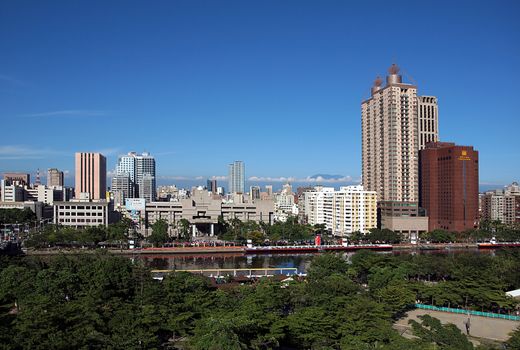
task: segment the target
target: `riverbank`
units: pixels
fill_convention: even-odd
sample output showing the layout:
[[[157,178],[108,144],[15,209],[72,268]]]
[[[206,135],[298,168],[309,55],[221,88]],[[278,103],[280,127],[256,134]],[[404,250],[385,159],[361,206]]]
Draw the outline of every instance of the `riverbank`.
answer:
[[[107,248],[102,250],[111,254],[126,255],[151,255],[174,254],[216,254],[235,253],[246,254],[246,246],[220,246],[200,245],[196,246],[155,248],[133,249],[119,249]],[[454,243],[444,244],[397,244],[392,246],[392,251],[417,251],[430,250],[435,251],[452,250],[471,250],[478,249],[478,245],[474,243]],[[46,255],[69,254],[91,254],[100,250],[98,249],[86,249],[50,248],[46,249],[39,249],[37,250],[31,249],[24,252],[28,255]],[[274,251],[272,253],[276,254],[278,252]]]
[[[435,250],[456,249],[477,249],[478,247],[477,243],[427,243],[423,244],[393,244],[393,250]]]
[[[175,247],[161,248],[129,249],[113,249],[111,248],[103,249],[40,249],[36,250],[30,249],[24,252],[28,255],[47,255],[70,254],[92,254],[100,251],[105,251],[111,254],[122,255],[147,255],[178,254],[209,254],[213,253],[217,254],[228,253],[245,253],[245,246],[197,246],[191,247]]]

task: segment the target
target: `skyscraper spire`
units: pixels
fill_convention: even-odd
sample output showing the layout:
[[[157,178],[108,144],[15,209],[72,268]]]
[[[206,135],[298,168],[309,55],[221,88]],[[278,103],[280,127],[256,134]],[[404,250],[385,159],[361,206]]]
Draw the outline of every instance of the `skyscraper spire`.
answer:
[[[398,74],[400,70],[400,68],[394,63],[389,67],[388,72],[389,74],[386,79],[387,85],[397,84],[401,84],[402,82],[402,76]]]

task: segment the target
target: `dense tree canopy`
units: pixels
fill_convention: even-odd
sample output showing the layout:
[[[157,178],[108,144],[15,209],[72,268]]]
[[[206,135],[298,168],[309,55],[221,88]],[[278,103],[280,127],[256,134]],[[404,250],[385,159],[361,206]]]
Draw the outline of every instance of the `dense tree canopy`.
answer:
[[[168,224],[165,220],[161,219],[159,219],[151,225],[152,230],[152,234],[148,237],[148,241],[157,246],[157,245],[161,245],[165,243],[169,240],[168,228]]]
[[[257,245],[267,242],[285,241],[290,242],[300,242],[313,239],[317,231],[320,231],[320,227],[316,228],[309,225],[305,225],[298,223],[297,217],[290,217],[284,222],[278,221],[271,225],[263,223],[257,223],[253,221],[249,221],[243,222],[236,218],[226,222],[222,218],[219,222],[219,237],[225,240],[244,242],[250,238]]]
[[[36,216],[34,212],[28,208],[20,209],[16,209],[0,209],[0,225],[7,224],[22,224],[34,222],[36,220]]]
[[[511,338],[506,342],[507,349],[512,350],[520,350],[520,329],[517,329],[516,331],[511,334]]]
[[[24,243],[27,247],[42,248],[57,246],[79,246],[96,247],[99,242],[114,242],[121,243],[127,240],[129,237],[132,224],[129,219],[125,218],[116,223],[110,224],[106,227],[101,225],[96,227],[77,228],[52,224],[46,225],[43,229],[32,232]]]
[[[307,278],[283,282],[263,278],[252,284],[217,287],[208,278],[183,272],[168,275],[161,281],[152,279],[151,273],[138,262],[106,254],[48,257],[0,258],[0,349],[59,349],[82,348],[142,349],[271,349],[282,348],[305,349],[379,349],[387,350],[414,349],[471,349],[475,348],[455,326],[441,324],[433,318],[425,317],[411,325],[417,338],[413,340],[403,338],[391,325],[418,299],[443,305],[457,301],[476,309],[511,308],[517,305],[503,295],[504,290],[519,284],[520,256],[518,252],[504,251],[495,257],[473,254],[441,255],[403,255],[399,256],[361,252],[354,255],[350,263],[335,254],[316,255],[308,271]],[[518,349],[518,331],[509,342],[509,349]]]

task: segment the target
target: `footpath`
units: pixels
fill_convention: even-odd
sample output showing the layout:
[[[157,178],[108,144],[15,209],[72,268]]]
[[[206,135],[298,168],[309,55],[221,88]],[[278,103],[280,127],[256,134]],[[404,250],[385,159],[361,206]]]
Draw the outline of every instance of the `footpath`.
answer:
[[[503,342],[509,339],[510,333],[520,327],[520,321],[516,321],[477,316],[469,315],[470,323],[469,337],[478,338],[499,342]],[[408,312],[405,317],[396,322],[394,326],[404,337],[413,337],[410,326],[407,321],[413,319],[420,323],[418,316],[427,314],[438,319],[444,324],[451,323],[458,327],[466,335],[466,323],[468,319],[468,315],[421,309],[416,309]]]

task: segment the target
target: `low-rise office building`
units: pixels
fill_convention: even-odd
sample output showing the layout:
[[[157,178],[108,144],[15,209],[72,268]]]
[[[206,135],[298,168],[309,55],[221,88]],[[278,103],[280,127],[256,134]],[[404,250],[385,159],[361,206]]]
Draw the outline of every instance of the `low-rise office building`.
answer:
[[[25,198],[24,188],[20,185],[9,180],[0,180],[0,201],[5,202],[23,202]]]
[[[503,189],[499,189],[494,191],[489,191],[482,195],[481,198],[480,205],[481,219],[487,221],[498,221],[507,226],[520,225],[520,186],[515,181],[512,184],[507,186]]]
[[[69,202],[54,202],[54,224],[79,228],[94,226],[108,226],[110,213],[109,202],[101,201],[96,202],[92,201],[71,201]]]
[[[429,220],[424,210],[420,208],[417,202],[390,201],[378,202],[381,222],[380,225],[382,229],[388,229],[398,233],[402,234],[405,239],[414,242],[418,240],[420,234],[427,232]]]
[[[223,203],[222,199],[217,199],[204,189],[195,189],[190,198],[183,199],[173,202],[152,202],[146,203],[145,209],[140,213],[142,222],[145,222],[144,232],[146,236],[151,233],[150,228],[157,220],[161,219],[166,221],[169,226],[169,231],[172,236],[178,234],[180,220],[184,219],[188,221],[190,225],[190,231],[193,236],[204,234],[211,236],[216,233],[216,227],[220,218],[226,221],[234,219],[238,219],[242,221],[247,221],[264,222],[272,225],[274,218],[274,205],[273,201],[257,201],[254,203]]]

